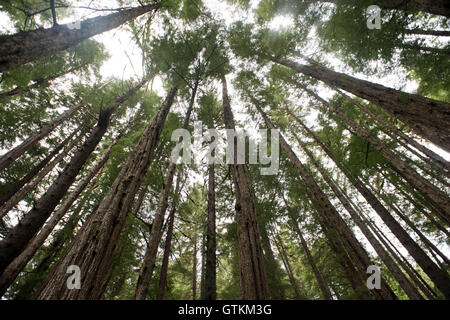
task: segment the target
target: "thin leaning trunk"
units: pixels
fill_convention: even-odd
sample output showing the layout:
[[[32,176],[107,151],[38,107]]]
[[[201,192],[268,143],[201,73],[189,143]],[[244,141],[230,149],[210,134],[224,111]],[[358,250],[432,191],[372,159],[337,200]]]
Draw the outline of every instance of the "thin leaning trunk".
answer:
[[[164,219],[168,205],[170,191],[172,187],[176,169],[176,164],[171,161],[168,168],[164,179],[163,188],[160,192],[158,198],[158,204],[155,213],[152,230],[147,248],[145,253],[143,262],[140,271],[134,295],[134,299],[139,300],[143,300],[146,298],[148,290],[153,274],[159,244],[161,240],[163,228]],[[198,81],[194,87],[184,121],[183,125],[183,129],[187,129],[189,124],[194,105],[198,87]],[[180,146],[183,138],[180,137],[176,148]]]
[[[83,105],[82,103],[79,103],[69,109],[41,129],[35,134],[26,139],[19,145],[0,157],[0,171],[5,169],[26,152],[31,149],[34,145],[45,137],[57,127],[75,114]]]
[[[273,57],[269,59],[278,64],[283,65],[297,72],[310,76],[327,84],[339,88],[371,102],[383,109],[393,116],[405,123],[417,134],[439,146],[445,150],[450,151],[450,104],[448,103],[427,98],[415,94],[411,94],[359,79],[340,73],[333,71],[310,60],[311,64],[309,65],[300,64],[290,60],[284,60]]]
[[[286,109],[288,112],[296,121],[315,141],[345,175],[353,185],[380,217],[383,221],[416,261],[423,270],[443,293],[448,299],[450,296],[450,292],[448,276],[445,271],[441,270],[426,254],[420,247],[401,226],[383,205],[374,195],[362,182],[359,178],[353,176],[338,160],[330,150],[304,123],[301,119],[296,116],[288,109]]]
[[[38,232],[65,194],[86,162],[88,158],[102,138],[108,127],[111,113],[111,109],[105,109],[100,112],[98,124],[92,130],[81,148],[74,154],[69,163],[43,196],[36,202],[31,210],[21,219],[17,225],[10,230],[3,240],[0,241],[0,273],[3,273],[5,269],[26,247],[28,243]]]
[[[247,300],[265,300],[270,298],[260,233],[259,233],[253,188],[251,182],[247,166],[244,164],[237,164],[237,138],[235,137],[232,145],[234,149],[234,158],[231,167],[234,181],[236,202],[237,241],[240,299]],[[223,105],[225,125],[226,129],[231,130],[236,130],[233,115],[230,104],[225,76],[222,76]]]
[[[339,259],[343,267],[347,274],[347,278],[355,290],[366,287],[365,279],[367,267],[373,264],[370,259],[367,253],[362,247],[350,229],[345,223],[320,187],[306,168],[301,162],[283,136],[280,135],[280,143],[282,148],[296,169],[299,175],[307,187],[307,193],[314,204],[317,208],[317,212],[321,218],[327,229],[334,229],[340,237],[340,239],[335,238],[338,235],[332,235],[328,238],[334,242],[333,247],[337,256],[341,255],[342,259]],[[369,292],[377,299],[396,299],[395,295],[383,279],[381,290],[373,291]],[[263,118],[268,128],[275,129],[274,125],[261,108],[257,106],[259,112]],[[351,275],[353,268],[358,276]],[[342,249],[339,249],[339,242],[342,241]],[[344,253],[347,252],[348,256]]]
[[[80,22],[79,28],[70,24],[62,25],[55,25],[53,28],[32,30],[11,35],[4,35],[0,36],[0,73],[36,60],[42,57],[51,55],[74,46],[83,41],[91,37],[116,28],[146,13],[161,7],[161,4],[157,3],[124,10],[105,16],[101,16],[84,20]]]
[[[74,136],[77,132],[75,130],[71,135],[66,138],[49,154],[37,165],[28,173],[22,178],[13,185],[4,193],[0,197],[0,207],[2,206],[12,197],[24,186],[33,180],[34,177],[63,149]]]
[[[79,136],[72,140],[70,144],[59,154],[52,160],[43,168],[38,173],[31,181],[16,192],[0,207],[0,219],[4,216],[11,210],[21,201],[22,201],[29,192],[38,186],[41,182],[56,166],[59,163],[63,160],[76,145],[78,145],[86,133],[82,132]]]
[[[112,265],[112,256],[116,249],[127,217],[139,188],[147,170],[155,156],[155,152],[166,119],[174,100],[177,88],[172,88],[162,106],[149,124],[136,145],[128,157],[120,172],[99,205],[98,209],[93,213],[66,250],[64,254],[46,278],[35,296],[38,299],[100,299],[105,291]],[[65,285],[65,273],[68,265],[79,265],[82,271],[82,284],[80,290],[68,290]]]
[[[8,266],[0,277],[0,296],[4,294],[8,288],[42,245],[54,229],[70,208],[75,201],[104,166],[108,160],[111,149],[113,145],[111,145],[105,152],[103,156],[99,160],[80,181],[72,192],[68,196],[61,205],[54,213],[49,220],[36,236],[32,239],[23,252],[15,259]]]
[[[315,158],[306,145],[299,141],[300,145],[322,176],[326,182],[343,205],[361,231],[375,250],[381,259],[386,265],[394,277],[411,300],[421,300],[423,298],[418,291],[410,282],[395,262],[389,255],[365,224],[358,213],[354,208],[351,202],[346,198],[337,185],[329,176]]]
[[[217,263],[216,252],[216,217],[215,194],[215,171],[214,164],[210,164],[208,170],[208,191],[207,224],[205,268],[204,271],[204,293],[201,300],[216,300],[217,294],[216,275],[217,271],[216,267]]]

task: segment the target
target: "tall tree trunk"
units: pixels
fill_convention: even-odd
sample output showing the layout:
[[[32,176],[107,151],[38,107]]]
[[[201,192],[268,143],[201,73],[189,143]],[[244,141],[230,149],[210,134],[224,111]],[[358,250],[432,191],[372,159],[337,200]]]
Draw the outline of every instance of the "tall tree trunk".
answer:
[[[447,273],[439,268],[426,254],[420,247],[409,235],[382,204],[364,184],[357,177],[353,177],[350,173],[338,160],[330,150],[299,118],[292,114],[289,109],[287,109],[290,114],[303,129],[305,129],[314,140],[333,161],[339,169],[343,172],[353,185],[366,200],[375,211],[416,261],[423,270],[443,293],[448,299],[450,296],[450,284]]]
[[[148,245],[145,253],[143,262],[138,279],[134,296],[134,299],[139,300],[145,300],[153,274],[159,244],[161,240],[164,220],[168,203],[170,191],[172,189],[173,181],[176,169],[176,164],[171,161],[164,179],[163,188],[159,193],[158,202],[153,222],[153,226]],[[198,81],[194,86],[188,108],[183,125],[183,129],[187,129],[188,127],[194,105],[198,87]],[[180,137],[176,148],[180,146],[183,138]]]
[[[311,63],[311,65],[303,65],[290,60],[283,60],[272,56],[270,60],[298,72],[322,81],[329,85],[337,87],[369,101],[380,107],[409,126],[414,132],[444,149],[450,152],[450,104],[448,103],[427,98],[417,95],[407,93],[363,80],[358,79],[344,74],[333,71],[316,63]]]
[[[82,103],[78,103],[78,104],[72,107],[53,120],[47,125],[42,128],[35,134],[26,139],[19,145],[0,157],[0,172],[6,168],[17,159],[26,152],[34,145],[45,137],[57,127],[76,113],[83,105]]]
[[[278,264],[276,260],[271,246],[271,242],[269,237],[267,233],[266,226],[261,224],[260,228],[260,232],[262,241],[262,245],[264,252],[264,256],[267,262],[266,269],[268,272],[269,287],[271,294],[271,298],[275,300],[285,300],[285,295],[284,290],[281,286],[281,280],[279,272]],[[273,283],[275,287],[274,288],[270,285]],[[269,265],[271,267],[269,270]]]
[[[105,109],[100,112],[98,124],[93,129],[81,148],[74,155],[59,177],[53,183],[44,195],[37,201],[33,207],[19,222],[16,226],[11,229],[4,239],[0,241],[0,273],[3,273],[5,269],[25,248],[29,242],[37,233],[63,197],[84,165],[88,158],[102,138],[108,127],[112,109]]]
[[[166,119],[174,100],[177,88],[172,88],[162,106],[149,124],[130,154],[118,175],[97,209],[85,223],[65,252],[63,256],[49,274],[36,295],[36,299],[100,299],[104,293],[109,277],[112,261],[112,256],[117,248],[122,230],[136,194],[148,168],[155,155],[155,151]],[[80,290],[68,290],[65,284],[66,270],[69,265],[79,265],[82,271],[82,284]]]
[[[192,271],[192,300],[197,300],[197,269],[198,261],[197,256],[198,252],[197,248],[198,242],[198,237],[197,232],[195,229],[193,240],[193,252],[192,256],[193,260]]]
[[[394,277],[398,282],[410,299],[417,300],[423,299],[423,298],[418,291],[410,282],[395,262],[389,255],[362,220],[350,201],[345,197],[335,182],[328,175],[312,154],[305,144],[300,141],[299,142],[302,148],[311,160],[326,182],[343,205],[361,231],[375,250],[381,259],[386,265]]]
[[[450,37],[450,31],[444,30],[428,30],[417,28],[413,28],[415,29],[409,29],[403,30],[404,35],[405,34],[412,35],[410,34],[419,35],[424,35],[439,36],[443,36]]]
[[[217,275],[216,240],[216,217],[215,194],[215,171],[214,164],[210,164],[208,170],[208,196],[207,219],[206,251],[205,264],[204,289],[204,295],[202,296],[202,300],[216,300],[217,296],[216,273]]]
[[[412,186],[430,198],[443,216],[450,223],[450,197],[444,192],[440,190],[419,174],[404,161],[399,158],[379,140],[349,118],[341,111],[325,100],[310,90],[305,88],[308,93],[320,102],[326,106],[333,112],[349,127],[360,136],[364,138],[378,151],[388,160],[394,170],[407,181]]]
[[[291,218],[292,223],[293,227],[298,235],[300,239],[301,246],[304,251],[308,261],[312,269],[315,276],[323,297],[326,300],[332,300],[332,296],[329,288],[323,278],[318,268],[308,247],[308,245],[306,241],[303,236],[303,234],[300,230],[299,226],[295,220]]]
[[[3,295],[19,274],[37,251],[40,248],[59,222],[67,212],[75,201],[104,166],[108,160],[113,145],[111,145],[105,152],[99,160],[80,181],[72,192],[70,192],[68,196],[60,206],[54,213],[49,220],[36,236],[34,236],[25,249],[18,257],[11,262],[0,277],[0,296]]]
[[[169,262],[171,251],[171,247],[174,225],[175,216],[176,210],[178,203],[179,195],[181,191],[180,181],[181,177],[180,173],[177,178],[177,181],[174,194],[174,199],[172,204],[172,208],[169,214],[167,232],[165,244],[163,260],[161,268],[157,298],[157,300],[163,300],[167,283],[167,274]]]
[[[91,37],[116,28],[127,22],[132,20],[150,11],[159,9],[162,5],[157,3],[124,10],[105,16],[101,16],[84,20],[80,22],[79,28],[70,24],[62,25],[55,25],[53,28],[32,30],[11,35],[4,35],[0,36],[0,73],[13,68],[36,60],[39,58],[51,55],[74,46],[83,41]]]
[[[66,138],[49,154],[37,165],[28,173],[22,178],[13,185],[4,193],[0,197],[0,207],[2,206],[24,186],[30,182],[40,171],[42,169],[61,151],[74,136],[78,132],[75,131]]]
[[[288,275],[288,277],[295,294],[296,300],[302,300],[306,299],[307,295],[305,292],[302,293],[299,287],[298,282],[294,275],[286,253],[281,241],[279,239],[275,239],[275,243],[276,245],[282,261]]]
[[[347,270],[347,277],[355,290],[361,288],[366,288],[366,284],[365,280],[367,267],[373,264],[368,255],[357,240],[352,232],[342,219],[332,204],[306,168],[301,162],[283,136],[280,134],[280,143],[282,148],[289,158],[307,187],[306,189],[310,198],[317,207],[317,211],[327,229],[333,229],[338,233],[330,236],[330,238],[336,237],[340,235],[341,239],[336,239],[336,243],[342,241],[343,248],[348,248],[341,250],[337,249],[339,245],[334,245],[334,249],[337,255],[342,257],[340,261],[343,265],[344,270]],[[383,280],[381,290],[369,291],[376,299],[395,299],[395,296],[387,284]],[[256,106],[259,112],[264,119],[268,128],[275,129],[275,127],[269,118],[259,106]],[[350,275],[350,271],[352,267],[359,276]],[[347,252],[348,256],[344,253]]]
[[[239,272],[239,279],[240,299],[247,300],[264,300],[270,298],[264,261],[263,251],[259,231],[253,190],[247,166],[244,164],[237,164],[237,137],[235,137],[233,142],[234,154],[233,164],[231,166],[235,188],[236,205],[237,239],[237,245]],[[235,130],[235,126],[234,119],[230,104],[225,76],[222,77],[224,118],[226,129]]]
[[[21,201],[23,200],[28,193],[32,190],[54,169],[57,164],[61,162],[64,158],[79,143],[85,135],[87,133],[83,131],[83,132],[74,139],[71,142],[65,149],[43,168],[29,183],[24,186],[8,199],[0,208],[0,217],[4,216]]]

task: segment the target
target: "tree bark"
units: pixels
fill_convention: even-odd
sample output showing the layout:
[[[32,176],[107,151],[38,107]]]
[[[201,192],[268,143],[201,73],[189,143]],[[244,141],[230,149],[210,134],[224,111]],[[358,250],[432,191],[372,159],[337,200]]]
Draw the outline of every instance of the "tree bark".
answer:
[[[176,169],[176,164],[171,161],[164,179],[163,188],[159,193],[158,202],[153,222],[152,232],[149,241],[144,257],[144,259],[136,286],[134,297],[137,300],[145,300],[153,274],[159,244],[161,240],[163,228],[164,219],[167,209],[170,191],[172,189],[173,181]],[[187,129],[188,127],[194,105],[198,87],[198,82],[194,85],[188,109],[183,124],[183,129]],[[179,146],[183,138],[179,137],[178,146]]]
[[[300,119],[294,115],[287,109],[290,114],[302,128],[304,128],[307,132],[322,149],[333,161],[339,169],[343,172],[353,185],[366,200],[393,233],[416,261],[423,270],[443,293],[448,299],[450,296],[450,283],[448,279],[448,275],[435,264],[409,235],[382,204],[364,184],[357,177],[353,177],[350,173],[338,160],[330,150]]]
[[[217,296],[216,274],[217,272],[216,268],[217,264],[216,251],[216,217],[215,194],[215,171],[214,164],[210,164],[208,170],[208,196],[207,219],[206,251],[204,285],[204,295],[202,296],[202,300],[216,300]]]
[[[172,88],[162,106],[147,127],[133,150],[128,157],[123,167],[97,209],[83,226],[65,252],[63,256],[49,274],[36,295],[36,299],[101,299],[109,279],[108,275],[111,268],[112,256],[118,245],[121,233],[134,199],[149,166],[155,155],[155,151],[166,119],[174,100],[177,88]],[[80,290],[68,290],[65,284],[66,270],[69,265],[78,265],[82,271],[82,285]]]
[[[235,137],[233,145],[234,151],[234,158],[231,166],[235,188],[236,206],[237,237],[240,299],[245,300],[265,300],[270,298],[265,267],[261,238],[259,231],[253,190],[247,166],[244,164],[237,164],[237,138]],[[225,76],[222,76],[223,104],[225,124],[226,129],[235,130],[235,126],[234,119],[230,104]]]
[[[76,134],[76,130],[72,134],[65,139],[49,154],[37,165],[27,174],[13,185],[4,193],[0,197],[0,206],[2,206],[12,197],[24,186],[30,182],[40,171],[42,169],[61,151],[74,136]]]
[[[98,123],[93,129],[81,148],[74,155],[59,177],[53,183],[47,191],[36,203],[33,207],[19,222],[16,226],[11,229],[4,239],[0,241],[0,273],[3,273],[5,269],[26,247],[30,240],[34,237],[63,197],[84,165],[88,158],[102,138],[108,127],[112,109],[105,109],[100,112]]]
[[[42,245],[54,229],[70,208],[75,201],[104,166],[108,160],[113,145],[111,145],[105,152],[99,160],[80,181],[72,192],[70,192],[68,196],[61,205],[54,213],[49,220],[36,236],[32,239],[23,252],[15,259],[8,266],[0,277],[0,296],[4,294],[8,288]]]
[[[279,59],[271,56],[270,60],[278,64],[283,65],[293,70],[322,81],[329,85],[337,87],[369,101],[380,107],[409,126],[414,132],[444,149],[450,152],[450,104],[448,103],[427,98],[417,95],[407,93],[377,84],[355,78],[341,73],[335,72],[316,63],[309,65],[304,65],[288,60]]]
[[[11,35],[4,35],[0,36],[0,73],[13,68],[36,60],[39,58],[47,56],[72,47],[83,41],[91,37],[116,28],[127,22],[132,20],[150,11],[159,9],[162,5],[157,3],[124,10],[105,16],[101,16],[84,20],[80,22],[79,28],[70,24],[62,25],[57,25],[48,29],[40,29],[18,33]]]

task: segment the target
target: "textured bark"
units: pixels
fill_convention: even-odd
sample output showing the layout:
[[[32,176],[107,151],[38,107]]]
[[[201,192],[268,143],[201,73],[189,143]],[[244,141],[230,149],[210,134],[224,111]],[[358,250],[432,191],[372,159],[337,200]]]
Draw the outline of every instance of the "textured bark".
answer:
[[[258,225],[253,188],[251,182],[247,166],[244,164],[237,164],[237,141],[236,136],[233,144],[234,150],[234,160],[231,166],[234,181],[236,202],[237,241],[240,299],[247,300],[264,300],[270,298],[264,261],[263,251],[261,241]],[[234,119],[228,95],[227,85],[225,77],[222,77],[223,97],[223,104],[225,124],[226,129],[230,129],[235,130],[235,126]]]
[[[350,173],[337,159],[334,155],[312,131],[297,117],[289,111],[291,115],[301,127],[305,129],[308,133],[323,150],[333,161],[339,169],[343,172],[353,185],[366,200],[393,233],[416,261],[423,270],[443,293],[447,298],[450,297],[450,283],[447,273],[439,268],[426,254],[414,240],[409,235],[382,204],[364,184],[357,177],[353,177]]]
[[[273,266],[271,272],[269,271],[267,276],[269,281],[269,287],[271,294],[271,298],[275,300],[285,300],[285,296],[284,289],[279,285],[282,283],[278,269],[278,264],[275,258],[272,248],[270,239],[267,233],[266,226],[261,224],[260,228],[260,232],[262,241],[262,245],[264,252],[264,256],[267,261],[267,265]],[[276,291],[271,287],[271,283],[275,284]],[[267,267],[266,268],[267,270],[271,270]]]
[[[4,216],[22,200],[32,190],[54,169],[56,165],[62,161],[69,153],[82,139],[86,133],[82,132],[79,136],[72,140],[70,144],[59,154],[44,167],[29,183],[24,186],[8,199],[0,208],[0,217]]]
[[[306,189],[309,197],[317,208],[317,212],[321,218],[328,232],[334,229],[337,233],[331,234],[329,238],[334,243],[332,247],[337,255],[341,257],[339,260],[347,274],[348,279],[354,289],[366,288],[365,280],[367,267],[373,264],[368,255],[356,238],[353,233],[343,220],[323,191],[318,185],[311,174],[301,162],[283,136],[280,135],[280,143],[282,148],[296,169],[299,175],[307,187]],[[396,298],[392,291],[383,280],[381,290],[371,290],[370,293],[376,299],[394,299]],[[259,112],[270,129],[276,129],[271,121],[261,108],[257,106]],[[339,249],[339,242],[342,241],[342,249]]]
[[[429,157],[429,159],[425,158],[418,153],[417,153],[412,149],[408,149],[415,154],[434,168],[435,168],[449,177],[450,169],[450,163],[446,160],[434,152],[407,135],[403,132],[390,123],[374,113],[368,108],[338,89],[334,87],[331,87],[335,90],[344,97],[344,98],[358,107],[365,113],[370,116],[375,120],[382,125],[383,132],[394,138],[394,134],[405,141],[406,145],[402,144],[406,147],[408,144],[421,152],[425,155]]]
[[[17,225],[10,230],[3,240],[0,241],[0,273],[3,273],[8,264],[12,262],[26,247],[29,242],[38,232],[65,194],[86,162],[88,158],[102,138],[108,127],[111,114],[111,109],[105,109],[100,112],[98,124],[93,129],[81,148],[74,154],[69,163],[43,196],[36,202],[31,210],[21,219]]]
[[[81,21],[79,29],[67,25],[55,25],[53,28],[32,30],[11,35],[4,35],[0,36],[0,72],[2,72],[38,59],[72,47],[83,41],[95,35],[111,30],[148,12],[160,8],[161,4],[150,4],[144,6],[123,10],[109,15],[92,18]]]
[[[279,240],[275,240],[275,243],[279,252],[284,266],[288,275],[289,280],[293,288],[296,299],[297,300],[304,300],[307,296],[305,292],[301,293],[301,291],[299,287],[298,282],[295,278],[294,273],[293,275],[292,269],[285,251],[285,249],[282,244]]]
[[[414,132],[444,149],[450,152],[450,104],[448,103],[427,98],[417,95],[407,93],[377,84],[355,78],[341,73],[335,72],[316,63],[309,65],[304,65],[288,60],[282,60],[272,56],[271,61],[287,67],[291,69],[322,81],[329,85],[337,87],[369,101],[380,107],[409,126]]]
[[[216,265],[217,267],[216,248],[216,217],[215,194],[215,171],[214,164],[210,164],[208,170],[208,196],[207,219],[206,251],[204,275],[204,291],[202,296],[202,300],[216,300],[217,296],[216,274],[217,272]]]
[[[70,136],[65,139],[49,154],[37,165],[28,173],[22,178],[13,185],[4,193],[0,197],[0,206],[2,206],[16,193],[24,186],[30,182],[40,171],[42,169],[61,151],[74,136],[77,132],[75,130]]]
[[[312,269],[315,276],[323,297],[326,300],[332,300],[332,296],[329,288],[323,278],[318,268],[308,247],[308,245],[306,241],[303,236],[303,234],[300,229],[297,223],[292,219],[292,224],[294,228],[300,239],[301,246],[304,251],[308,261]]]
[[[58,208],[36,236],[32,239],[23,252],[15,259],[8,266],[0,277],[0,296],[4,294],[8,288],[42,245],[54,229],[59,222],[65,215],[75,201],[85,189],[107,162],[111,149],[113,145],[111,145],[105,152],[99,160],[80,181],[75,188]]]
[[[161,268],[158,293],[156,299],[157,300],[163,300],[165,292],[167,280],[167,274],[169,262],[169,259],[171,251],[171,244],[173,232],[174,222],[174,218],[176,210],[176,206],[173,206],[169,214],[168,221],[168,225],[166,238],[164,250],[164,254]]]
[[[390,271],[410,299],[417,300],[421,300],[423,298],[418,291],[410,282],[395,262],[389,255],[365,224],[358,213],[354,208],[352,204],[344,195],[335,182],[331,179],[306,146],[306,145],[300,142],[302,149],[303,149],[334,193],[343,205],[354,221]]]
[[[112,257],[118,245],[121,233],[135,197],[147,170],[155,155],[155,151],[166,119],[175,97],[177,88],[172,88],[162,106],[144,132],[133,150],[128,157],[119,174],[96,210],[85,223],[69,246],[60,260],[50,273],[36,294],[36,298],[41,299],[100,299],[106,288],[111,268]],[[69,265],[77,265],[82,269],[81,290],[68,290],[65,284],[66,270]]]
[[[78,103],[78,104],[72,107],[68,110],[63,113],[52,121],[47,125],[40,129],[37,133],[23,141],[22,143],[2,156],[0,158],[0,172],[6,168],[17,159],[26,152],[34,145],[45,137],[57,127],[76,113],[83,105],[82,103]]]
[[[369,132],[357,124],[349,118],[342,112],[330,103],[323,99],[313,92],[307,89],[304,89],[313,97],[326,106],[333,112],[349,127],[358,135],[364,138],[378,151],[382,154],[391,165],[394,170],[401,176],[412,186],[423,194],[429,197],[446,220],[450,223],[450,197],[444,192],[439,189],[419,174],[404,161],[398,157],[378,139],[370,134]]]
[[[174,175],[176,170],[176,165],[174,162],[170,162],[166,175],[164,179],[163,188],[159,193],[158,202],[153,222],[152,232],[150,236],[148,246],[145,253],[143,262],[138,279],[134,296],[134,299],[139,300],[145,300],[153,274],[159,244],[161,240],[163,228],[164,219],[168,205],[169,195],[172,188]],[[187,129],[188,127],[195,101],[198,85],[198,81],[194,87],[184,121],[183,125],[183,129]],[[183,139],[181,136],[178,143],[178,147]]]

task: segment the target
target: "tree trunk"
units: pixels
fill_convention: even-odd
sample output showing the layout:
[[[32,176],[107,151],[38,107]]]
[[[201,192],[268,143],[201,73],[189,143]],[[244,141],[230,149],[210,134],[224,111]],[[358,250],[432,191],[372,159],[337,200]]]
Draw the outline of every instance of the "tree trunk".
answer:
[[[448,275],[435,264],[401,226],[387,210],[383,205],[357,177],[353,177],[350,173],[337,159],[333,154],[311,130],[297,117],[289,111],[290,114],[302,128],[304,128],[308,133],[323,150],[333,161],[339,169],[343,172],[353,185],[366,200],[369,204],[377,213],[384,222],[428,276],[444,294],[448,299],[450,296],[450,283],[448,279]]]
[[[172,88],[162,106],[147,127],[133,150],[128,157],[123,167],[97,209],[85,223],[60,260],[50,273],[36,294],[36,299],[101,299],[107,284],[109,272],[111,268],[112,256],[118,244],[123,227],[137,192],[148,168],[155,155],[155,151],[166,119],[175,97],[177,88]],[[68,290],[65,284],[66,270],[69,265],[78,265],[82,271],[82,285],[80,290]]]
[[[40,171],[42,169],[64,148],[67,144],[73,138],[77,131],[75,131],[65,139],[49,154],[37,165],[27,174],[13,185],[4,193],[0,197],[0,207],[2,206],[12,197],[24,186],[30,182]]]
[[[17,159],[26,152],[34,145],[45,137],[57,127],[76,113],[83,105],[82,103],[78,103],[78,104],[69,109],[52,121],[47,125],[40,129],[37,133],[23,141],[22,143],[2,156],[0,158],[0,172],[6,168]]]
[[[70,192],[68,196],[61,205],[54,213],[49,220],[36,236],[32,239],[23,252],[8,266],[0,277],[0,296],[4,294],[9,287],[37,251],[40,248],[59,222],[67,212],[75,201],[104,166],[109,158],[109,155],[113,145],[111,145],[99,160],[80,181],[72,192]]]
[[[79,29],[78,26],[68,24],[64,25],[57,25],[48,29],[40,29],[18,33],[11,35],[4,35],[0,36],[0,73],[13,68],[36,60],[42,57],[51,55],[74,46],[83,41],[91,37],[116,28],[127,22],[132,20],[150,11],[159,9],[162,5],[157,3],[124,10],[105,16],[101,16],[84,20],[80,22]]]
[[[347,277],[354,289],[366,288],[365,280],[367,267],[373,264],[365,251],[360,244],[327,197],[306,168],[301,162],[283,136],[280,134],[280,143],[282,148],[296,169],[307,188],[306,189],[310,198],[317,207],[317,211],[329,233],[334,229],[337,233],[330,236],[331,239],[336,237],[333,247],[338,257],[341,256],[340,262],[347,273]],[[369,291],[376,299],[395,299],[395,295],[383,280],[382,290]],[[256,106],[259,112],[270,129],[276,129],[271,121],[261,108]],[[343,248],[338,250],[340,240],[342,242]],[[352,268],[356,269],[354,273],[350,271]],[[336,238],[340,234],[340,239]],[[347,252],[348,256],[344,253]]]
[[[170,191],[171,190],[176,169],[176,164],[171,161],[164,179],[163,188],[159,193],[158,202],[153,222],[152,232],[149,241],[144,257],[144,259],[136,286],[134,297],[137,300],[145,300],[153,274],[159,244],[161,240],[164,220],[168,203]],[[194,85],[188,109],[183,124],[183,129],[187,129],[188,127],[194,105],[198,87],[198,82]],[[180,146],[183,138],[180,137],[177,146]]]
[[[88,158],[102,138],[108,127],[112,109],[105,109],[100,112],[98,124],[93,129],[83,145],[74,155],[59,177],[53,183],[44,195],[37,201],[33,207],[19,222],[16,226],[11,229],[4,239],[0,241],[0,273],[3,273],[5,269],[25,248],[29,242],[37,233],[63,197],[84,165]]]
[[[264,261],[263,251],[259,231],[253,190],[247,166],[244,164],[237,164],[237,137],[235,137],[233,145],[234,151],[234,158],[231,167],[235,186],[237,234],[237,245],[239,272],[239,279],[240,299],[247,300],[265,300],[270,298]],[[234,119],[229,100],[225,76],[222,76],[223,96],[223,104],[225,124],[226,129],[235,130],[235,126]]]
[[[416,28],[414,29],[409,29],[403,30],[403,33],[411,35],[411,34],[418,35],[424,35],[439,36],[450,37],[450,31],[444,30],[427,30]]]
[[[202,300],[216,300],[217,296],[216,277],[216,268],[217,264],[216,253],[216,218],[215,195],[215,171],[214,164],[210,164],[208,170],[208,191],[207,224],[206,247],[205,275],[204,278],[204,295],[202,296]]]
[[[450,152],[450,104],[445,102],[435,100],[385,87],[381,85],[358,79],[341,73],[335,72],[316,63],[309,65],[304,65],[288,60],[282,60],[271,56],[270,60],[298,72],[312,77],[322,81],[329,85],[337,87],[369,101],[380,107],[409,126],[414,131],[419,135],[439,146],[445,150]]]
[[[197,298],[197,266],[198,262],[197,255],[197,248],[198,236],[196,230],[194,234],[193,245],[193,252],[192,259],[193,257],[192,274],[192,300],[196,300]]]
[[[417,289],[413,286],[394,261],[384,249],[371,232],[360,217],[350,201],[345,197],[335,182],[328,175],[319,163],[318,163],[313,155],[305,145],[299,141],[303,149],[334,193],[343,205],[361,231],[375,250],[381,259],[386,265],[394,277],[398,282],[410,299],[417,300],[423,299]]]
[[[329,288],[325,282],[316,264],[308,247],[308,245],[304,238],[302,233],[298,225],[294,220],[295,219],[291,219],[292,223],[293,226],[300,239],[301,245],[306,255],[308,262],[310,265],[312,269],[317,281],[323,297],[326,300],[332,300],[332,296],[330,292]]]
[[[27,184],[19,190],[6,201],[0,208],[0,218],[4,216],[21,201],[23,200],[28,193],[32,190],[53,170],[57,164],[61,162],[64,158],[82,139],[85,135],[87,133],[83,131],[80,135],[73,140],[66,148],[49,163]]]

